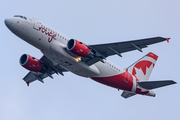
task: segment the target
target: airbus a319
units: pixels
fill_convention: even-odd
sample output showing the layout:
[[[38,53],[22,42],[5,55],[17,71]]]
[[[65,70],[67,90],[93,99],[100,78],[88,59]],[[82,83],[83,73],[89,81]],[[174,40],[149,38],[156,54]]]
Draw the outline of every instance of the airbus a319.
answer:
[[[40,22],[35,18],[19,15],[15,15],[14,17],[5,19],[5,24],[9,29],[10,31],[23,40],[32,45],[41,51],[43,55],[39,60],[27,54],[23,54],[20,58],[20,64],[30,72],[22,79],[27,83],[28,87],[30,83],[37,80],[44,83],[44,79],[47,77],[53,78],[53,73],[64,75],[63,73],[69,71],[77,75],[90,78],[93,80],[108,86],[118,89],[123,90],[122,97],[127,98],[137,94],[151,96],[155,97],[155,93],[151,90],[153,89],[177,83],[172,80],[154,81],[148,81],[150,75],[153,69],[158,58],[158,56],[151,52],[146,55],[130,66],[126,69],[123,69],[115,65],[106,59],[108,57],[114,55],[123,56],[120,54],[127,52],[135,50],[142,52],[142,49],[152,44],[153,44],[165,41],[169,41],[170,38],[157,37],[144,39],[121,42],[103,44],[87,45],[75,39],[67,37]]]

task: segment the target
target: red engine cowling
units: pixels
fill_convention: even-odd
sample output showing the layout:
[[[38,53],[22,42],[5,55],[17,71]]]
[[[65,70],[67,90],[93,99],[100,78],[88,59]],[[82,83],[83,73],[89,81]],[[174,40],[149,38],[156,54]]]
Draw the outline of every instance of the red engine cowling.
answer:
[[[27,69],[34,72],[39,72],[41,70],[42,66],[42,65],[38,60],[31,56],[26,54],[23,54],[20,58],[20,62],[21,66],[22,66]]]
[[[79,42],[79,41],[74,39],[70,39],[67,44],[67,49],[74,54],[78,56],[85,57],[87,57],[89,55],[89,51],[90,51],[88,47],[81,42]]]

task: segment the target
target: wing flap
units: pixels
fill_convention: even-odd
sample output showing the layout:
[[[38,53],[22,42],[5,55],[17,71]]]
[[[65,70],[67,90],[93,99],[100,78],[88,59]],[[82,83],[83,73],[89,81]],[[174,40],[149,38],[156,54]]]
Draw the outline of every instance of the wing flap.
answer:
[[[141,81],[143,82],[138,81],[137,84],[141,87],[145,89],[148,89],[149,90],[157,88],[162,87],[169,85],[175,84],[177,83],[171,80],[167,80],[165,81]]]

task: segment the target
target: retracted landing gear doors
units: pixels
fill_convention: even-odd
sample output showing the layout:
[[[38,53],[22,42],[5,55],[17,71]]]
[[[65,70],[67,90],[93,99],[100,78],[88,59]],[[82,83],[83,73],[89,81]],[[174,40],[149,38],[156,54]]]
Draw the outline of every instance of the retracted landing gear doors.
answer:
[[[33,28],[38,31],[39,29],[39,21],[37,19],[33,18],[34,23]]]

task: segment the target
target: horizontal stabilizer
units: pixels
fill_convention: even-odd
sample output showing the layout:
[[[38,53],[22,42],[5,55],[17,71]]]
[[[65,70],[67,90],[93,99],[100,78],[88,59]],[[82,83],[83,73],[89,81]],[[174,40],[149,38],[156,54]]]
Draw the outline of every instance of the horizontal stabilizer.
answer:
[[[132,96],[136,95],[137,94],[133,93],[127,91],[122,91],[124,92],[120,95],[123,96],[121,97],[128,98]]]
[[[143,82],[138,81],[137,84],[141,87],[145,89],[148,89],[149,90],[157,88],[162,87],[173,84],[175,84],[177,83],[171,80],[167,80],[165,81],[141,81]]]

